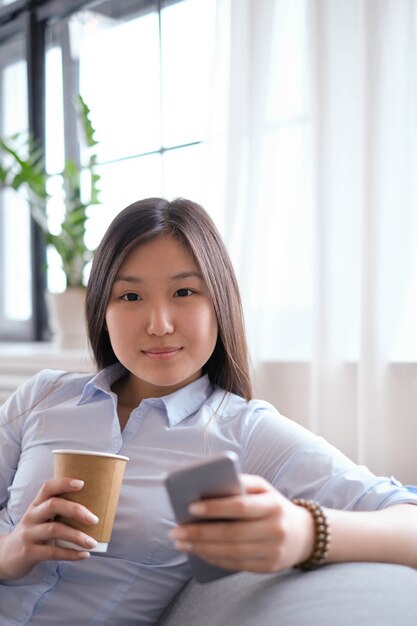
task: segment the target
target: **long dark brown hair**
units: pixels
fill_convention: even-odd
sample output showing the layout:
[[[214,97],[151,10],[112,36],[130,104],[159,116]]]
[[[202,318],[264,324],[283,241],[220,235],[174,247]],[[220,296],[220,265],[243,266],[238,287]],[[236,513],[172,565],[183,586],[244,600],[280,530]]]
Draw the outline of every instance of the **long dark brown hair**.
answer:
[[[213,383],[248,400],[252,397],[248,360],[248,352],[243,319],[241,300],[235,274],[227,251],[219,233],[211,218],[201,206],[189,200],[181,198],[170,201],[160,198],[149,198],[131,204],[117,215],[108,228],[95,254],[87,288],[86,303],[86,317],[89,339],[98,369],[118,362],[105,327],[105,315],[114,281],[122,264],[130,252],[142,244],[163,235],[173,236],[188,249],[200,270],[211,296],[218,324],[218,338],[214,351],[203,369]]]

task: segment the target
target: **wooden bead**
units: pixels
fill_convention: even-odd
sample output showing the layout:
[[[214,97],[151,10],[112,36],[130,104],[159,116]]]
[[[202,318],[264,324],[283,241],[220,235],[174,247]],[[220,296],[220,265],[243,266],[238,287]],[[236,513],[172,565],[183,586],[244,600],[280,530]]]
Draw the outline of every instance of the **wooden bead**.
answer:
[[[293,500],[293,503],[308,510],[313,517],[315,533],[314,543],[312,552],[308,559],[296,566],[304,570],[309,570],[318,567],[324,563],[328,552],[330,541],[330,532],[326,516],[322,507],[314,501],[300,498]]]

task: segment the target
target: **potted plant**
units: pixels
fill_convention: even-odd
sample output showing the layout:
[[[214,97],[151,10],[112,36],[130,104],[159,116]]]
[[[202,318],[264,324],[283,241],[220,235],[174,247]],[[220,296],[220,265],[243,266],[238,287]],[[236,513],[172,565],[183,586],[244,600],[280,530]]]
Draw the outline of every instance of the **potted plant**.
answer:
[[[22,188],[26,189],[32,217],[36,220],[44,234],[46,245],[54,248],[59,255],[66,282],[66,290],[61,294],[47,294],[50,316],[50,323],[60,345],[64,347],[77,347],[83,343],[84,329],[83,307],[85,292],[85,271],[93,256],[93,252],[86,244],[85,238],[89,207],[100,204],[98,185],[100,178],[96,170],[97,161],[95,131],[90,119],[90,111],[82,96],[77,96],[78,114],[83,141],[88,151],[88,161],[82,168],[73,160],[67,160],[62,174],[63,186],[63,216],[58,233],[50,229],[47,209],[48,199],[48,176],[44,171],[44,162],[43,153],[32,139],[19,134],[7,139],[0,140],[0,152],[5,156],[4,165],[0,165],[0,187],[8,187],[17,191]],[[88,189],[81,191],[81,175],[89,180]]]

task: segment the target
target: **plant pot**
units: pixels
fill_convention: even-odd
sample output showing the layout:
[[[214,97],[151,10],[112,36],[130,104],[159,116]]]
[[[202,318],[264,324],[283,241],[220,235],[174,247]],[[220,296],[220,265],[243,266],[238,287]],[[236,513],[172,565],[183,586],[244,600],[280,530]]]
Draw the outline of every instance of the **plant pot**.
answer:
[[[73,349],[87,348],[87,340],[84,309],[85,305],[85,288],[73,287],[69,287],[64,293],[53,293],[47,292],[46,297],[49,314],[49,321],[54,341],[60,348]]]

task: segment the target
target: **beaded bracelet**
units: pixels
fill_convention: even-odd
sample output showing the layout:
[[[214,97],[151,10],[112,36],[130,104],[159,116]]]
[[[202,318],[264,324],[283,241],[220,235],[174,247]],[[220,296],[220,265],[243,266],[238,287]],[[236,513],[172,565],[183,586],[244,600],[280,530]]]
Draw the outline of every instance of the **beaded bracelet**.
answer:
[[[306,509],[311,513],[314,521],[315,536],[313,550],[309,558],[303,562],[296,566],[304,570],[309,570],[318,567],[324,563],[328,552],[330,541],[330,531],[327,519],[323,509],[319,504],[311,500],[307,500],[301,498],[293,500],[293,503]]]

